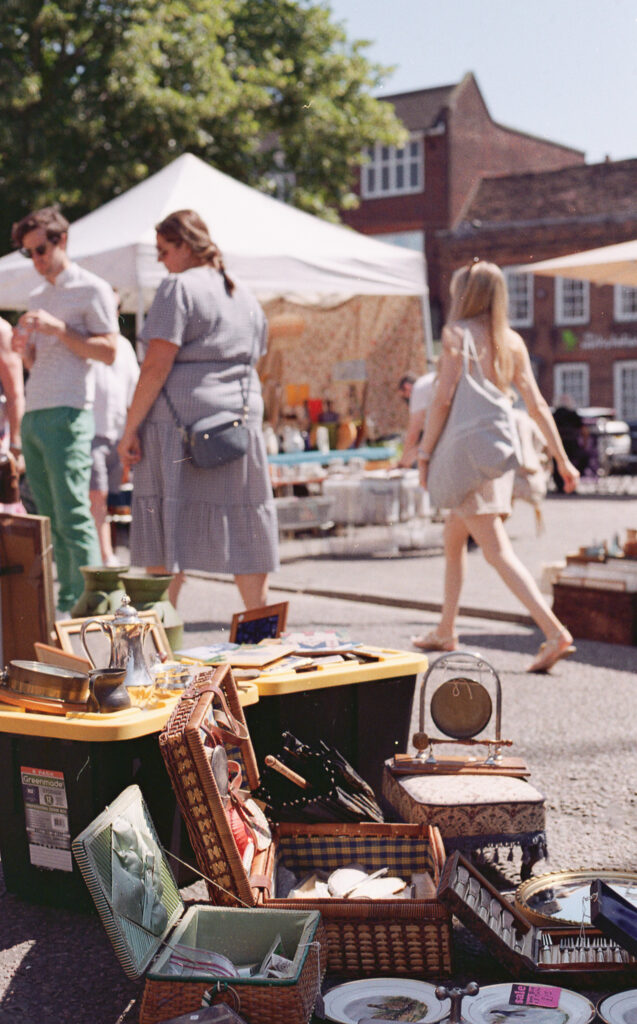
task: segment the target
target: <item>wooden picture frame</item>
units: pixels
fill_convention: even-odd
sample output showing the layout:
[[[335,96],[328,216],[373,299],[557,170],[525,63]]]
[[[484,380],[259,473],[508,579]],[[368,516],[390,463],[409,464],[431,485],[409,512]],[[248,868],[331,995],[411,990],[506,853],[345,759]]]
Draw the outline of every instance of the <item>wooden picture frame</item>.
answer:
[[[33,646],[36,641],[48,643],[51,639],[55,618],[55,606],[53,584],[53,562],[50,521],[49,517],[23,514],[0,513],[0,592],[1,612],[0,659],[3,665],[14,659],[33,660]]]
[[[70,653],[55,646],[38,642],[35,642],[34,646],[36,659],[40,663],[83,673],[89,673],[93,668],[93,664],[89,659]]]
[[[144,650],[149,662],[155,657],[161,661],[172,660],[173,656],[165,630],[154,610],[138,612],[140,619],[150,621],[151,627],[146,637]],[[78,657],[86,658],[86,653],[81,643],[81,630],[86,618],[59,620],[55,622],[55,629],[61,649]],[[110,660],[110,641],[108,635],[94,622],[87,628],[87,634],[92,634],[88,644],[93,661],[99,661],[98,668],[107,667]],[[114,615],[88,616],[86,617],[108,622],[112,621]]]
[[[240,612],[233,615],[229,638],[229,642],[255,644],[266,639],[278,638],[285,628],[286,624],[289,602],[286,601]]]

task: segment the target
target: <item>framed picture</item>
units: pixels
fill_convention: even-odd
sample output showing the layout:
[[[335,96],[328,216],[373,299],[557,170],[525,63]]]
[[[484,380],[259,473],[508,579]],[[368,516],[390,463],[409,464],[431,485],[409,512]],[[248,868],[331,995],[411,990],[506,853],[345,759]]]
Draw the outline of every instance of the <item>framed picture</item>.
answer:
[[[165,630],[155,611],[138,612],[140,620],[147,620],[151,626],[144,640],[144,651],[149,665],[158,660],[172,660],[172,653]],[[85,659],[88,655],[81,642],[81,630],[86,618],[79,618],[55,621],[55,631],[62,650]],[[97,622],[93,620],[86,630],[86,638],[91,660],[96,668],[108,667],[110,660],[111,641],[108,633],[101,629]],[[112,621],[113,615],[91,617],[106,622]]]
[[[244,644],[255,644],[265,639],[277,638],[285,628],[289,602],[282,602],[258,608],[237,613],[232,618],[229,641],[233,643]]]
[[[42,516],[0,513],[0,600],[1,604],[0,627],[0,659],[3,665],[14,659],[33,660],[33,642],[50,643],[55,617],[50,519]]]

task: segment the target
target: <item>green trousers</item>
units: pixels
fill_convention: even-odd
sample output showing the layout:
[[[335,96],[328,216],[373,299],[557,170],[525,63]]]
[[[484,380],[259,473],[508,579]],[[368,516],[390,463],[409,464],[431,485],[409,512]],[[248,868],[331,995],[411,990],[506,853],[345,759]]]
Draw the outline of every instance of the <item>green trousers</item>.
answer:
[[[22,426],[22,440],[27,476],[38,513],[50,517],[53,547],[59,585],[58,606],[61,611],[70,611],[83,592],[84,584],[79,567],[102,564],[97,534],[89,503],[89,484],[91,468],[91,444],[94,431],[93,413],[89,411],[62,406],[25,413]]]

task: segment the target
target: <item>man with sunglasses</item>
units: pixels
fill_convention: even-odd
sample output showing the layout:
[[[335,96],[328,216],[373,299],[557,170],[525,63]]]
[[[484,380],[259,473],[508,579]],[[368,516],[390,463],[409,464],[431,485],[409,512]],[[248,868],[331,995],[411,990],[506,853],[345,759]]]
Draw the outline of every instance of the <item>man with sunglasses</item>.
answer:
[[[30,297],[28,311],[20,317],[13,334],[13,345],[29,368],[22,431],[22,442],[27,475],[38,513],[50,517],[59,585],[58,608],[68,613],[84,591],[80,566],[100,564],[101,560],[96,530],[89,503],[89,483],[91,468],[91,444],[94,432],[93,413],[94,383],[91,360],[112,364],[115,358],[118,323],[114,292],[109,284],[71,261],[67,253],[68,222],[55,206],[32,212],[13,225],[12,242],[32,263],[44,280]]]

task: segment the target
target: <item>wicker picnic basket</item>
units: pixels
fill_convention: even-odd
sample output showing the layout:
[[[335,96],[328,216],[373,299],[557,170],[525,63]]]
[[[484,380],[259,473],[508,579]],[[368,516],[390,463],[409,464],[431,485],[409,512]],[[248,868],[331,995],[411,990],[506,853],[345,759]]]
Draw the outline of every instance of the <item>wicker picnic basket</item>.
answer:
[[[249,1024],[305,1024],[310,1020],[326,967],[326,939],[320,916],[315,907],[310,914],[299,909],[294,916],[287,912],[221,908],[205,903],[184,907],[175,878],[164,855],[139,787],[133,785],[124,790],[73,842],[73,852],[125,974],[131,979],[146,978],[140,1013],[140,1024],[152,1024],[201,1009],[204,993],[208,992],[211,1002],[224,1002],[232,1006]],[[137,835],[144,851],[151,852],[153,867],[150,896],[164,907],[164,919],[155,930],[146,918],[139,921],[120,903],[118,877],[112,870],[112,834],[124,825],[128,834]],[[174,948],[217,952],[237,963],[259,962],[280,937],[284,954],[292,963],[290,975],[279,979],[257,976],[231,978],[200,967],[187,975],[174,975],[170,961]],[[133,887],[138,885],[137,876],[133,877]],[[132,891],[128,882],[124,890]]]
[[[211,768],[210,751],[205,742],[205,724],[225,717],[218,698],[221,692],[241,735],[230,755],[241,759],[250,792],[257,788],[259,775],[230,666],[200,673],[179,702],[160,736],[160,748],[185,820],[200,870],[206,879],[211,901],[219,905],[320,911],[328,939],[328,971],[344,975],[372,975],[383,974],[440,978],[451,972],[451,914],[435,895],[445,855],[438,829],[409,824],[338,823],[308,824],[281,823],[273,829],[273,844],[256,855],[248,877],[226,815],[221,795]],[[301,874],[320,869],[329,871],[351,862],[362,863],[369,872],[385,866],[393,874],[429,873],[433,885],[431,898],[367,900],[343,899],[281,899],[275,894],[275,863]]]

